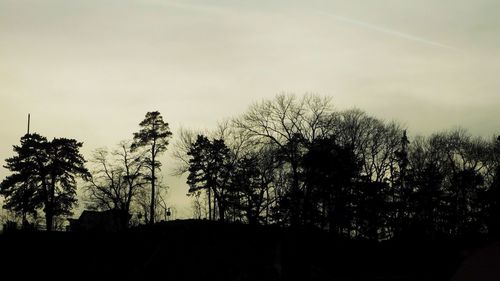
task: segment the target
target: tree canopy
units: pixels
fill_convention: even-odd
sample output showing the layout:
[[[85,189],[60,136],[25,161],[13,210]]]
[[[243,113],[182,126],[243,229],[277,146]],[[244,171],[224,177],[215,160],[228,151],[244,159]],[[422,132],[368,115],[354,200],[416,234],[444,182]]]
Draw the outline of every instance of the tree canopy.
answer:
[[[206,192],[209,219],[214,219],[214,186],[224,195],[224,208],[218,210],[218,217],[229,220],[297,226],[306,225],[322,228],[345,238],[380,240],[419,235],[430,237],[468,237],[498,231],[499,189],[500,158],[499,139],[488,140],[470,135],[466,130],[460,129],[436,133],[426,137],[408,135],[406,128],[394,121],[388,122],[372,116],[358,109],[334,110],[330,99],[312,95],[299,97],[292,95],[278,95],[275,99],[253,104],[246,112],[221,126],[215,131],[202,134],[195,138],[192,131],[183,131],[180,148],[184,153],[176,152],[182,166],[177,170],[189,172],[188,181],[191,193],[196,192],[198,211],[200,215],[200,192]],[[218,162],[210,152],[216,142],[224,145],[214,154],[227,161]]]
[[[6,203],[4,207],[22,214],[25,221],[27,214],[36,215],[37,210],[43,207],[46,219],[46,227],[49,231],[53,229],[53,219],[58,216],[71,214],[71,210],[77,203],[76,193],[77,185],[76,177],[80,176],[84,178],[88,177],[89,173],[85,167],[85,160],[79,151],[83,144],[73,139],[55,138],[51,141],[37,134],[27,134],[21,138],[21,144],[14,146],[15,156],[7,159],[5,167],[12,172],[0,185],[0,191],[6,198]]]
[[[146,159],[146,164],[150,171],[150,175],[149,180],[151,184],[150,218],[149,222],[153,224],[155,220],[156,188],[156,182],[157,178],[155,174],[157,170],[161,168],[161,162],[157,161],[157,157],[162,153],[165,152],[169,143],[169,140],[172,135],[170,131],[168,123],[164,122],[160,112],[155,111],[147,113],[143,121],[141,121],[139,125],[141,128],[139,132],[134,133],[134,141],[131,147],[133,151],[143,147],[149,155]]]

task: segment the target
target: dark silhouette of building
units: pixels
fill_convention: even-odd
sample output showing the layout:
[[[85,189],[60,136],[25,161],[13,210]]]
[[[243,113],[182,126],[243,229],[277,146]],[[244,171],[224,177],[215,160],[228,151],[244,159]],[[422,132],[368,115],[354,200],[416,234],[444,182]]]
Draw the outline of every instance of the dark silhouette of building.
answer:
[[[95,211],[84,210],[78,219],[69,219],[69,230],[77,232],[114,232],[121,231],[127,228],[129,216],[125,211],[119,210]]]
[[[14,231],[18,229],[17,223],[13,221],[7,221],[7,222],[3,224],[3,232],[9,232]]]

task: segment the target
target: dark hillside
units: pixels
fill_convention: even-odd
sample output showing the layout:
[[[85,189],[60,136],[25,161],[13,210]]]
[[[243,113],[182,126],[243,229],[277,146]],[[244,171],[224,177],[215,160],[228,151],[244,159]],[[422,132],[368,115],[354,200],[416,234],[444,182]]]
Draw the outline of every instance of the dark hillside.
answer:
[[[223,224],[215,222],[186,220],[161,223],[151,226],[135,228],[123,233],[18,232],[5,234],[0,237],[2,275],[22,279],[35,275],[40,279],[94,280],[108,278],[115,280],[449,280],[460,264],[462,258],[459,247],[452,243],[396,241],[380,243],[365,241],[342,241],[316,230],[294,229],[283,229],[272,227],[255,227],[239,224]]]

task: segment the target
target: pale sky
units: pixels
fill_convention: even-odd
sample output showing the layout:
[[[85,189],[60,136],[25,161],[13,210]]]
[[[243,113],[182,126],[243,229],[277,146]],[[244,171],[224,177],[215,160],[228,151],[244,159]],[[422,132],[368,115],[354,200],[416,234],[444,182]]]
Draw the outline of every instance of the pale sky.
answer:
[[[283,1],[261,0],[176,0],[0,0],[0,162],[12,155],[12,147],[26,131],[26,114],[32,113],[32,130],[49,138],[58,137],[74,138],[84,142],[83,154],[89,159],[92,150],[105,146],[112,147],[121,140],[130,138],[147,111],[159,110],[175,134],[181,126],[189,128],[212,128],[218,120],[242,113],[252,102],[270,98],[281,92],[312,93],[331,96],[338,109],[357,107],[381,118],[401,121],[414,134],[426,134],[460,125],[476,135],[490,136],[500,131],[500,1],[496,0],[356,0],[341,1],[331,0]],[[163,158],[165,181],[170,187],[170,201],[182,217],[189,215],[184,179],[170,177],[172,162],[168,155]],[[7,171],[0,167],[0,179],[7,175]]]

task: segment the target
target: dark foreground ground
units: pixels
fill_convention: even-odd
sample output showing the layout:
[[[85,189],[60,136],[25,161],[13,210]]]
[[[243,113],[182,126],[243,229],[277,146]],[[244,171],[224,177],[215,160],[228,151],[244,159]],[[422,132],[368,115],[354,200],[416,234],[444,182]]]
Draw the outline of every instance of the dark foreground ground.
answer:
[[[340,241],[320,232],[309,230],[280,229],[271,227],[252,227],[245,225],[228,225],[204,221],[174,221],[149,227],[136,228],[122,233],[69,233],[19,232],[7,233],[0,236],[0,280],[37,280],[185,280],[393,280],[450,280],[462,263],[467,254],[480,246],[453,242],[400,241],[379,243],[359,241]]]

